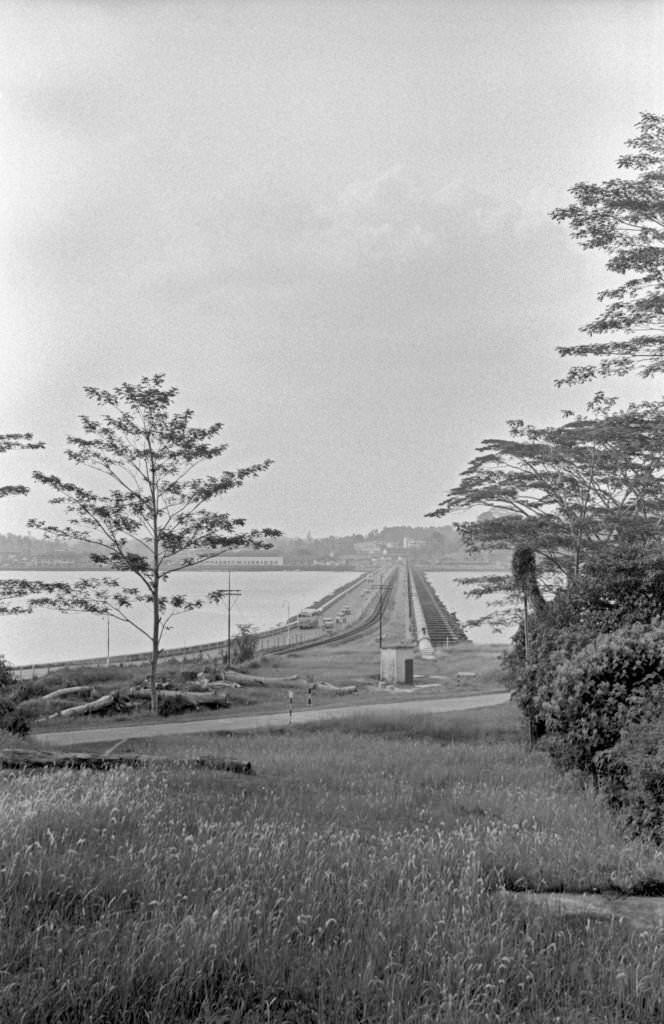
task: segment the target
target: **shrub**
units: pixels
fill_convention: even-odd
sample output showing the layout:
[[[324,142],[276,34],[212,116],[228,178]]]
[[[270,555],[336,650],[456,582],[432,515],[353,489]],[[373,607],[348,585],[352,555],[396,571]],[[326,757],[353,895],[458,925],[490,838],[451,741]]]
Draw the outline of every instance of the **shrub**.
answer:
[[[601,752],[595,757],[595,764],[603,790],[613,807],[623,812],[627,827],[635,834],[646,832],[660,844],[664,839],[664,718],[658,717],[648,722],[630,723],[623,730],[619,742],[609,750]]]
[[[595,755],[616,745],[624,728],[630,723],[646,722],[656,717],[664,706],[664,627],[659,623],[652,625],[636,623],[609,634],[604,634],[560,664],[552,679],[549,691],[541,703],[547,731],[552,735],[551,752],[562,767],[595,771]]]
[[[249,624],[241,624],[238,626],[239,632],[238,636],[234,638],[233,645],[233,660],[239,662],[251,661],[255,656],[258,643],[258,639],[254,627]]]
[[[526,664],[523,626],[518,629],[505,660],[517,701],[536,734],[545,730],[547,718],[546,707],[553,697],[558,673],[578,654],[594,644],[601,634],[609,634],[638,623],[658,624],[664,605],[664,560],[658,543],[623,536],[614,548],[603,548],[601,555],[593,555],[587,560],[580,575],[567,581],[537,615],[529,616],[529,656]]]
[[[13,670],[9,663],[3,655],[0,655],[0,688],[13,685],[16,681]]]
[[[159,697],[158,710],[160,715],[166,717],[184,712],[191,709],[192,705],[190,700],[179,694],[175,694],[171,696]]]
[[[5,696],[0,699],[0,730],[6,731],[16,735],[24,736],[29,732],[31,725],[31,716],[26,709],[16,705],[15,701]]]

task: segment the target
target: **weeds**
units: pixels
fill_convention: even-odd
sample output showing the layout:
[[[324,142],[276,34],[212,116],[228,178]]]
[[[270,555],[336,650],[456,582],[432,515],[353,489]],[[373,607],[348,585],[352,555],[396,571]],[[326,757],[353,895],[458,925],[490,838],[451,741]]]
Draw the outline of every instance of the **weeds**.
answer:
[[[656,849],[621,839],[596,793],[554,773],[543,755],[527,753],[513,710],[495,713],[499,739],[491,741],[488,717],[478,738],[468,715],[451,726],[433,718],[419,734],[411,721],[406,736],[348,727],[282,734],[209,738],[169,746],[175,752],[249,757],[260,767],[257,778],[234,779],[207,772],[117,770],[106,774],[63,772],[40,776],[8,775],[0,777],[0,923],[4,940],[0,960],[0,1020],[36,1024],[172,1022],[318,1024],[474,1024],[487,1021],[535,1024],[660,1021],[663,1011],[664,950],[657,939],[634,934],[618,924],[567,921],[507,904],[501,894],[501,885],[601,887],[664,877],[664,859]]]

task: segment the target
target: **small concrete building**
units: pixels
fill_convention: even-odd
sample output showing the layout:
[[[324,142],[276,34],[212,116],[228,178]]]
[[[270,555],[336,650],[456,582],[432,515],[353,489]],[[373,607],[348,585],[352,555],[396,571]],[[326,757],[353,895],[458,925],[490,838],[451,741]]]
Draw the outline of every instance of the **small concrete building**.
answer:
[[[412,643],[392,646],[381,648],[380,679],[384,683],[413,685],[414,678],[413,673],[413,648]]]

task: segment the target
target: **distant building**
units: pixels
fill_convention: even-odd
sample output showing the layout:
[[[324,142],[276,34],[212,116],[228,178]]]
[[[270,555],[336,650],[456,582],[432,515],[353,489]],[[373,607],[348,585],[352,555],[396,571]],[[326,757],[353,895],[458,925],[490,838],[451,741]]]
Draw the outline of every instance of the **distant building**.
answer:
[[[381,550],[380,544],[374,541],[363,541],[354,543],[354,548],[355,552],[365,555],[375,555],[380,554]]]
[[[219,555],[205,560],[204,567],[211,568],[233,569],[252,568],[279,568],[283,567],[283,556],[273,555],[246,555],[233,554],[229,555]]]

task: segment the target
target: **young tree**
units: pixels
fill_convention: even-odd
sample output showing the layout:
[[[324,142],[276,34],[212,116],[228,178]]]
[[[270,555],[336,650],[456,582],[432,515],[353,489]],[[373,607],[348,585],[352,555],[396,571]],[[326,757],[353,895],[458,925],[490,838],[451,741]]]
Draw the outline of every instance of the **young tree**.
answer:
[[[157,709],[156,679],[161,640],[173,615],[200,607],[202,603],[180,594],[166,597],[162,586],[172,573],[202,564],[224,549],[242,547],[267,548],[279,532],[272,529],[246,530],[245,520],[211,508],[214,501],[271,466],[270,460],[220,475],[196,475],[200,467],[223,454],[228,446],[217,441],[222,423],[201,427],[193,426],[193,410],[173,411],[177,388],[166,387],[162,373],[133,384],[125,383],[109,391],[87,386],[84,393],[104,411],[97,419],[82,415],[83,437],[69,437],[65,455],[76,465],[99,472],[110,488],[103,495],[81,484],[63,481],[60,477],[36,472],[33,478],[56,492],[50,503],[64,506],[69,521],[63,526],[31,521],[50,538],[73,539],[91,544],[91,561],[110,570],[132,572],[138,585],[127,587],[111,577],[79,581],[53,601],[43,601],[64,610],[85,610],[105,614],[130,623],[151,639],[150,685],[153,711]],[[143,629],[131,616],[131,607],[142,602],[151,607],[151,629]]]
[[[618,167],[632,173],[597,184],[578,183],[570,191],[575,201],[568,206],[552,211],[553,220],[569,223],[572,234],[584,248],[604,250],[608,254],[607,269],[626,277],[622,285],[602,291],[597,298],[606,304],[603,313],[582,329],[591,337],[621,332],[623,337],[607,340],[592,340],[583,344],[560,347],[561,355],[590,358],[592,362],[572,367],[565,382],[573,383],[611,374],[623,375],[635,371],[646,378],[664,370],[664,117],[644,113],[637,125],[638,135],[626,142],[630,152],[618,159]]]

